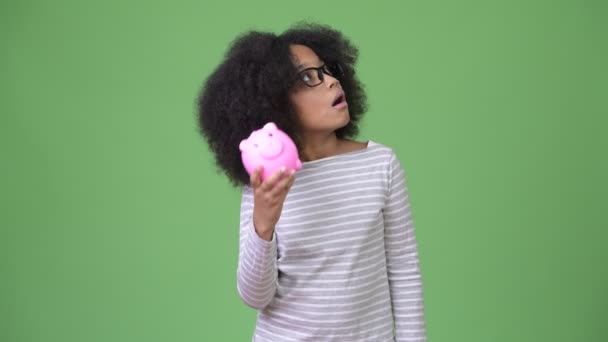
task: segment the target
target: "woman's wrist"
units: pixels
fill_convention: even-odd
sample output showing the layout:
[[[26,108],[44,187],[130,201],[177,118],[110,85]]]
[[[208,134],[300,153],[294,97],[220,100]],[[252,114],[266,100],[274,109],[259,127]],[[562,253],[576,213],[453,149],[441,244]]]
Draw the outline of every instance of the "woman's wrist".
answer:
[[[254,227],[256,232],[259,237],[267,241],[271,241],[274,230],[274,227],[264,226],[266,225],[256,223],[254,219]]]
[[[272,229],[271,231],[269,231],[262,233],[256,231],[256,232],[260,238],[264,239],[262,240],[271,241],[272,239],[273,233]]]

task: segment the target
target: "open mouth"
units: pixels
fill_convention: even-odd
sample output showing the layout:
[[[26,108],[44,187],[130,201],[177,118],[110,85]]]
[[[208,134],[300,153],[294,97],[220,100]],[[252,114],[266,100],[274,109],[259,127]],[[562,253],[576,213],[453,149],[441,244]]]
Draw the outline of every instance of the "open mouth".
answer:
[[[332,106],[335,107],[342,107],[346,105],[346,100],[344,94],[341,94],[333,101]]]

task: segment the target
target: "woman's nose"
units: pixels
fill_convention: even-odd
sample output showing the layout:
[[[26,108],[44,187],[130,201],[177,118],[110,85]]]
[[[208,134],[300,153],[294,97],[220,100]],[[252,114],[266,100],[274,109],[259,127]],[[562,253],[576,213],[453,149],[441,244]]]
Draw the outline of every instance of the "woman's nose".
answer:
[[[328,75],[324,75],[325,79],[325,82],[328,88],[332,88],[336,85],[340,83],[339,80],[332,76]]]

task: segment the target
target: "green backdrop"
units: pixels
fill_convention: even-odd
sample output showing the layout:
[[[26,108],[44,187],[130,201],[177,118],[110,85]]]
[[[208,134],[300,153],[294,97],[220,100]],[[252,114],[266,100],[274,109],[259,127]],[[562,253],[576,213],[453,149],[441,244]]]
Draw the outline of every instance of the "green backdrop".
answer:
[[[249,341],[256,313],[241,302],[236,291],[239,194],[216,169],[195,125],[195,98],[204,79],[215,68],[233,37],[249,28],[279,32],[300,19],[316,20],[342,30],[360,49],[359,75],[368,92],[370,108],[363,122],[359,140],[372,139],[394,148],[406,170],[419,243],[429,341],[608,341],[607,135],[607,7],[605,1],[306,1],[40,1],[0,2],[0,173],[0,342]]]

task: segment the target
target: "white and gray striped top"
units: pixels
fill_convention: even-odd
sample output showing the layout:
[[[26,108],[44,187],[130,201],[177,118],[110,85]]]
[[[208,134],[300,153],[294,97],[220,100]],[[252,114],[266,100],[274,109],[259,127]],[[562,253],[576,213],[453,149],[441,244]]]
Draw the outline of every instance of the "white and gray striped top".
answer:
[[[241,298],[248,305],[259,310],[252,342],[323,341],[426,341],[422,281],[411,209],[403,168],[391,148],[369,141],[368,148],[304,163],[288,195],[271,241],[262,240],[256,233],[252,223],[253,193],[249,185],[243,188],[241,207],[239,257],[237,273],[237,288]]]

